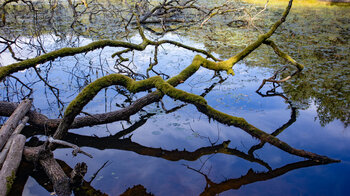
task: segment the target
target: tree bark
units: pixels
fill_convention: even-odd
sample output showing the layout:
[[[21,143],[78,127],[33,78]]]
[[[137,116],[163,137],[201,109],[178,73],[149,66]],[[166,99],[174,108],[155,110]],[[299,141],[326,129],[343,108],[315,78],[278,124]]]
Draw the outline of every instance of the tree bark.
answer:
[[[12,142],[16,135],[20,134],[20,133],[24,127],[26,123],[27,123],[29,118],[26,115],[22,120],[22,121],[17,127],[14,131],[10,138],[8,140],[5,146],[0,153],[0,170],[6,158],[7,154],[10,149]]]
[[[60,166],[54,158],[52,152],[48,150],[44,150],[44,145],[41,146],[37,147],[26,147],[23,152],[24,157],[28,161],[34,162],[39,161],[40,164],[49,178],[53,185],[54,190],[58,196],[71,196],[70,180],[64,172]]]
[[[28,99],[26,99],[22,101],[13,113],[5,123],[0,130],[0,150],[3,148],[9,138],[12,134],[15,128],[17,127],[18,123],[25,115],[29,110],[31,106],[32,101]]]
[[[18,167],[20,163],[22,158],[22,154],[26,139],[26,137],[20,134],[18,134],[14,138],[8,154],[6,159],[0,172],[0,196],[5,196],[10,190],[14,181]]]
[[[98,114],[93,114],[88,116],[84,116],[76,117],[73,122],[70,128],[74,129],[75,128],[79,128],[87,126],[91,126],[109,123],[122,120],[129,120],[130,116],[135,114],[139,111],[144,107],[155,102],[159,101],[163,96],[160,92],[154,92],[146,95],[137,100],[129,106],[125,108],[119,110]],[[54,131],[58,126],[63,119],[50,119],[46,116],[34,110],[30,110],[27,114],[29,118],[29,123],[32,125],[37,127],[42,130]],[[10,116],[16,108],[18,104],[9,102],[0,101],[0,116]]]

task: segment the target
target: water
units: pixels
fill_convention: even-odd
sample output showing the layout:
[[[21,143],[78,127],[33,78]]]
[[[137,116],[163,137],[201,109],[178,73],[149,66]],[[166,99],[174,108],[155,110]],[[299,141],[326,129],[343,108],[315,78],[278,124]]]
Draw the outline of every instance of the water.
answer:
[[[131,124],[125,121],[71,130],[65,140],[75,143],[94,156],[93,160],[81,154],[73,158],[70,149],[56,149],[55,158],[62,160],[72,168],[79,162],[86,162],[89,170],[84,179],[88,182],[92,179],[91,187],[109,195],[119,195],[135,185],[142,185],[147,191],[157,195],[197,195],[201,194],[244,195],[348,195],[350,191],[348,184],[350,169],[350,131],[347,126],[349,122],[349,47],[350,24],[349,7],[331,7],[327,6],[313,7],[296,5],[287,20],[273,38],[280,46],[298,61],[306,65],[304,71],[277,89],[274,96],[265,97],[255,93],[263,78],[268,78],[280,67],[286,64],[264,45],[234,67],[235,76],[222,75],[224,82],[217,77],[212,79],[213,73],[203,68],[177,88],[200,95],[210,86],[215,85],[205,97],[209,104],[216,109],[231,115],[245,118],[250,123],[262,130],[271,133],[282,128],[286,129],[278,134],[278,138],[294,147],[341,160],[341,162],[325,165],[316,165],[302,158],[291,155],[268,144],[254,151],[254,159],[247,154],[251,148],[260,142],[238,128],[226,126],[209,119],[204,115],[198,112],[194,106],[186,105],[173,112],[166,112],[160,104],[152,104],[130,118]],[[109,48],[61,59],[39,66],[43,76],[47,73],[51,85],[60,88],[60,98],[66,106],[86,84],[103,75],[115,72],[114,61],[110,56],[118,50]],[[227,26],[231,18],[213,18],[213,22],[200,29],[196,27],[167,34],[161,39],[170,39],[213,52],[218,57],[224,59],[235,53],[255,38],[258,33],[254,28]],[[21,45],[21,57],[35,56],[41,39],[45,49],[49,51],[66,46],[81,46],[99,38],[116,38],[111,28],[89,34],[83,31],[73,32],[65,30],[60,26],[60,31],[55,35],[46,32],[32,40],[25,32],[19,39],[24,43],[32,43],[32,47],[25,44]],[[41,83],[32,69],[14,75],[29,84],[33,91],[35,109],[51,118],[57,118],[61,111],[53,93]],[[191,63],[195,53],[174,46],[166,45],[159,49],[157,71],[174,76]],[[111,87],[99,93],[93,101],[84,108],[85,113],[100,113],[116,110],[128,98],[134,100],[146,94],[124,95],[118,94],[115,88]],[[45,177],[31,173],[23,189],[23,195],[48,195],[52,190],[47,186]],[[145,51],[130,53],[123,56],[133,59],[132,63],[124,63],[140,73],[145,74],[149,61],[153,57],[154,47],[148,47]],[[3,83],[1,87],[1,95],[4,100],[16,101],[23,95],[16,93],[15,81],[11,80],[9,94]],[[272,7],[256,23],[263,31],[278,15]],[[163,100],[164,107],[168,110],[184,103],[165,96]],[[13,61],[8,53],[2,53],[1,64],[6,65]],[[140,37],[131,33],[129,37],[133,43],[140,43]],[[129,127],[131,132],[119,138],[117,133]],[[264,93],[273,88],[269,83],[260,91]],[[7,28],[3,32],[21,31],[21,28]],[[221,144],[228,144],[228,151],[219,150]],[[147,32],[147,36],[155,38],[151,33]],[[39,136],[39,140],[45,140],[44,136]],[[25,173],[21,170],[18,178]]]

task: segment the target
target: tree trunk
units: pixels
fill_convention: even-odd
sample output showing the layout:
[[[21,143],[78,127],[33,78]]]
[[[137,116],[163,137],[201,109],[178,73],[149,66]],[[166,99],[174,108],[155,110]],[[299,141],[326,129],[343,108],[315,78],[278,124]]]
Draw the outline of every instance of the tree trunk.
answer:
[[[44,150],[44,145],[37,147],[26,147],[23,152],[24,157],[28,161],[34,162],[39,161],[40,164],[43,168],[45,172],[50,179],[51,183],[52,182],[55,193],[59,196],[70,196],[71,194],[70,180],[64,172],[60,166],[54,158],[52,152],[48,150]]]

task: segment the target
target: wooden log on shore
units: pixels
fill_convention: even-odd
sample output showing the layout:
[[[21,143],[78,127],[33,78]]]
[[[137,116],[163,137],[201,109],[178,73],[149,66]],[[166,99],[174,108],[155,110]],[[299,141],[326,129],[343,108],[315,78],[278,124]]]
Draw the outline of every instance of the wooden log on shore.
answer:
[[[6,194],[10,191],[16,175],[17,170],[22,158],[22,155],[26,139],[27,138],[23,135],[19,134],[14,137],[9,151],[6,159],[0,172],[0,196],[6,196]]]
[[[2,149],[12,134],[14,130],[17,126],[19,121],[24,117],[31,107],[32,100],[26,99],[21,102],[13,113],[8,119],[2,127],[1,126],[0,133],[0,150]]]
[[[0,153],[0,169],[1,169],[11,145],[14,137],[22,131],[29,119],[29,117],[25,116],[22,120],[21,122],[16,128],[11,136],[8,140],[6,144]]]

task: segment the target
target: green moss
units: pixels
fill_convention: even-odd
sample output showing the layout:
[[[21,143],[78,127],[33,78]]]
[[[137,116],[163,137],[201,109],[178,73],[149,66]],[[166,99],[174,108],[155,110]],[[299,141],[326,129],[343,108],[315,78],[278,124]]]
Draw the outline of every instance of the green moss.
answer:
[[[276,54],[282,58],[283,58],[289,62],[293,65],[300,71],[304,69],[304,65],[301,64],[297,62],[291,57],[287,54],[280,50],[278,46],[271,40],[265,40],[264,43],[272,47]]]
[[[211,61],[204,58],[199,55],[197,55],[194,60],[194,63],[198,64],[197,63],[206,68],[215,71],[226,71],[228,75],[229,74],[234,75],[233,69],[232,68],[235,63],[239,61],[238,60],[234,62],[233,63],[232,59],[226,60],[227,61],[215,62]]]
[[[31,59],[26,60],[6,66],[0,67],[0,81],[7,76],[18,71],[27,69],[35,66],[55,59],[60,57],[71,56],[77,54],[91,51],[97,49],[107,47],[105,46],[118,47],[131,48],[137,50],[142,50],[147,46],[143,44],[139,45],[121,41],[105,40],[98,40],[100,41],[96,41],[84,46],[72,48],[62,48],[42,55]]]
[[[179,73],[178,75],[173,77],[166,81],[173,86],[175,86],[182,81],[182,82],[184,81],[191,76],[200,68],[201,62],[199,59],[201,57],[200,55],[196,55],[193,60],[191,64]]]
[[[224,141],[223,144],[223,149],[227,150],[228,147],[231,141],[229,139],[228,141]]]
[[[109,86],[114,85],[121,85],[127,87],[131,87],[134,81],[130,78],[126,76],[118,74],[113,74],[100,78],[86,86],[71,103],[70,103],[65,111],[65,116],[73,114],[74,115],[78,115],[84,106],[94,98],[100,90]]]
[[[10,191],[15,180],[16,176],[15,171],[12,171],[11,176],[8,176],[6,179],[6,184],[7,182],[6,187],[7,187],[6,194],[7,195]]]
[[[134,81],[127,86],[125,87],[130,91],[136,93],[136,92],[145,91],[149,89],[154,88],[156,82],[163,79],[159,76],[155,76],[148,79],[140,81]]]

